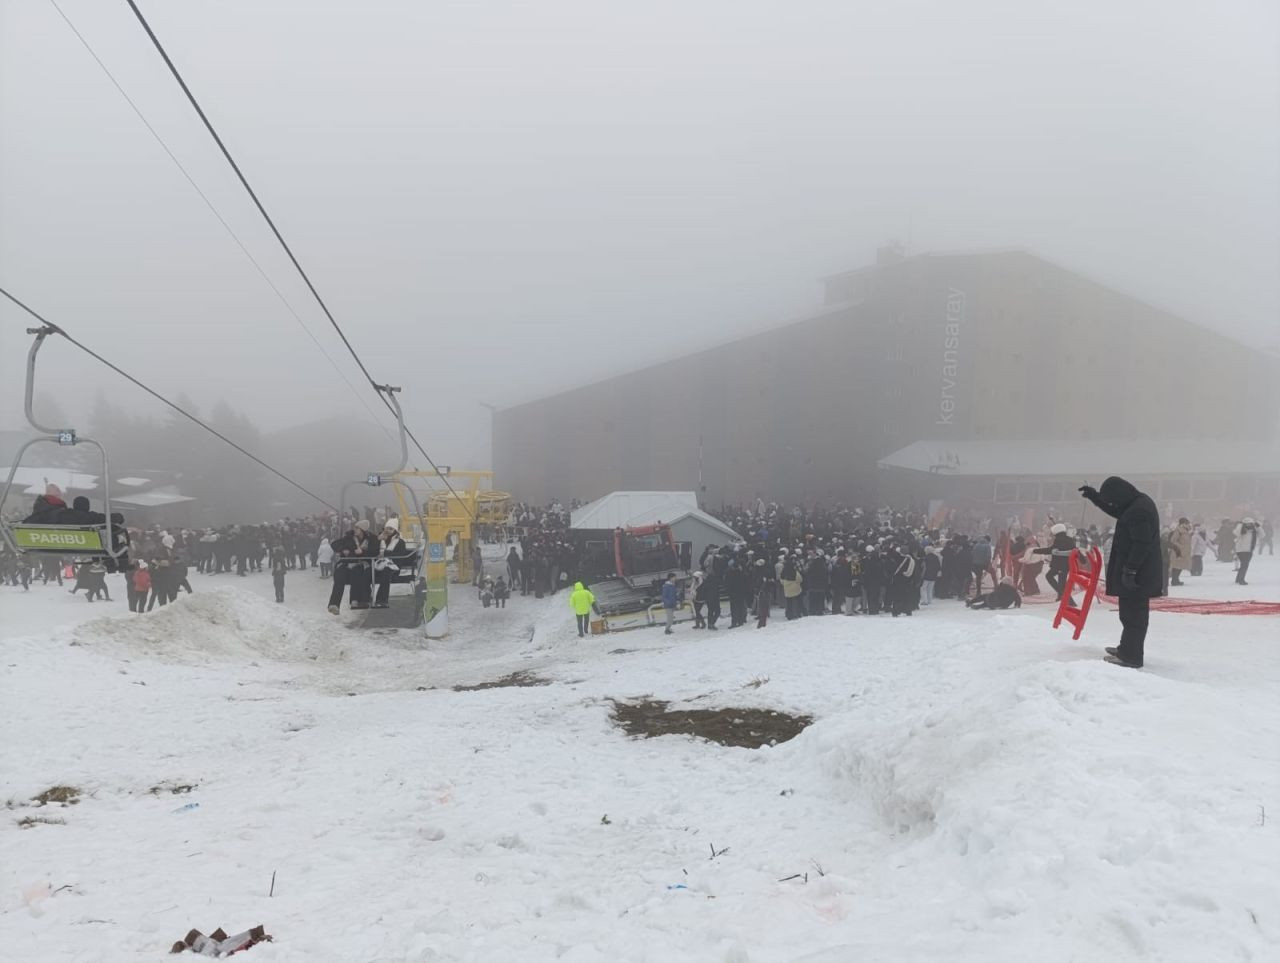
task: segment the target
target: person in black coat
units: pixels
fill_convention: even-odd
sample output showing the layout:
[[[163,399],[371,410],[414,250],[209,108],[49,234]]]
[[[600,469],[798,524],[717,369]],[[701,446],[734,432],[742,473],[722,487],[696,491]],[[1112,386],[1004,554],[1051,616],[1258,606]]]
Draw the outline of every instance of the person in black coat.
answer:
[[[1006,609],[1010,607],[1021,608],[1021,597],[1014,585],[1012,577],[1006,577],[989,593],[976,595],[970,599],[966,600],[966,607],[973,609]]]
[[[1123,478],[1112,476],[1106,479],[1098,490],[1086,485],[1078,490],[1107,515],[1116,519],[1111,551],[1106,564],[1106,594],[1118,597],[1122,631],[1120,645],[1106,648],[1107,661],[1131,667],[1141,667],[1144,662],[1144,648],[1149,619],[1149,599],[1163,594],[1162,556],[1158,510],[1152,499]]]
[[[333,582],[328,608],[331,614],[338,615],[346,586],[351,585],[350,604],[352,609],[368,609],[371,593],[371,561],[377,554],[377,547],[369,533],[369,523],[362,518],[346,534],[332,542],[335,563]]]
[[[831,564],[829,572],[829,579],[831,598],[831,614],[843,614],[843,608],[845,599],[852,595],[853,585],[853,574],[851,565],[844,551],[840,550],[837,554],[835,561]]]
[[[825,615],[825,604],[827,592],[830,584],[830,576],[828,564],[824,555],[820,551],[807,565],[805,571],[805,586],[807,594],[807,615]]]
[[[747,616],[748,597],[750,590],[750,577],[739,559],[730,560],[724,579],[724,585],[729,599],[731,619],[730,628],[734,628],[745,624]]]

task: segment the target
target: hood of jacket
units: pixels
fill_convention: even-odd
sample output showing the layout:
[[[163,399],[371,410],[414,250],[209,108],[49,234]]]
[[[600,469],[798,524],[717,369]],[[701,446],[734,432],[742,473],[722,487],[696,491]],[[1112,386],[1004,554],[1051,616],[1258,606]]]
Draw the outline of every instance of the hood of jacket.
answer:
[[[575,591],[583,591],[585,587],[581,581],[575,582]]]
[[[1122,510],[1128,507],[1137,497],[1139,493],[1135,486],[1119,476],[1110,476],[1102,484],[1099,490],[1099,495],[1104,501],[1118,509]]]

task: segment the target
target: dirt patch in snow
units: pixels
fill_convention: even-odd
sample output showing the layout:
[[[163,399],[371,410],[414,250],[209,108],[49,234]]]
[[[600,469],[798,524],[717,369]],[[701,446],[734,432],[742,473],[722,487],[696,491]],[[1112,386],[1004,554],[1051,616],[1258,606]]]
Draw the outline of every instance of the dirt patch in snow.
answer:
[[[179,795],[188,794],[198,787],[198,783],[189,784],[185,783],[165,782],[152,786],[147,792],[154,796],[159,796],[165,794]]]
[[[517,671],[499,679],[470,685],[456,685],[451,688],[456,692],[467,692],[506,687],[533,687],[544,686],[552,684],[551,680],[538,676],[533,673],[525,671]]]
[[[754,748],[782,743],[794,738],[813,722],[812,716],[793,715],[777,710],[746,708],[672,710],[666,701],[642,699],[625,702],[614,701],[612,717],[615,724],[630,735],[648,738],[663,735],[691,735],[727,746]]]
[[[31,799],[32,802],[39,806],[43,806],[55,803],[66,805],[74,805],[78,803],[83,791],[76,787],[61,785],[49,788]]]

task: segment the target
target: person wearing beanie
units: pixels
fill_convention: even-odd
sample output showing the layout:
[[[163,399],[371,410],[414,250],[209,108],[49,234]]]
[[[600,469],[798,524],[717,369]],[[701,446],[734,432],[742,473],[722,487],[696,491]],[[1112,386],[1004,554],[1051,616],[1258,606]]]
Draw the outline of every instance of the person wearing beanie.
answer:
[[[374,563],[377,592],[373,608],[388,608],[390,586],[394,577],[413,556],[399,532],[399,520],[393,517],[387,519],[378,540],[378,558]]]
[[[1067,579],[1071,554],[1076,550],[1076,542],[1064,523],[1056,523],[1050,529],[1053,539],[1050,545],[1033,549],[1033,554],[1050,556],[1048,571],[1045,576],[1046,580],[1055,591],[1057,599],[1061,600]]]
[[[706,621],[703,613],[706,602],[704,583],[704,574],[700,571],[694,571],[688,587],[688,598],[690,599],[694,614],[694,629],[701,629],[706,627]]]

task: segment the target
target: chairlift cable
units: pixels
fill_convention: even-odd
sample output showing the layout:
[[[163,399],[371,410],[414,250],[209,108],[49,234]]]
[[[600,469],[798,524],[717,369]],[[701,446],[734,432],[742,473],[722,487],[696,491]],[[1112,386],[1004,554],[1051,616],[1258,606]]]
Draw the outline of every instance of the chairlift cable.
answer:
[[[196,416],[162,395],[102,356],[72,336],[63,328],[49,321],[0,285],[0,293],[49,329],[169,407],[212,434],[279,478],[336,513],[338,509],[321,497],[250,452]]]
[[[262,203],[190,89],[135,1],[126,0],[132,11],[188,100],[264,219],[359,368],[388,409],[394,412],[393,407],[383,393],[383,387],[372,376]],[[469,516],[472,512],[406,425],[405,430],[407,436]]]
[[[52,5],[160,146],[165,152],[264,280],[364,408],[374,423],[378,425],[389,440],[396,441],[386,424],[378,418],[374,411],[319,341],[275,283],[184,166],[69,17],[56,0],[49,0]]]

